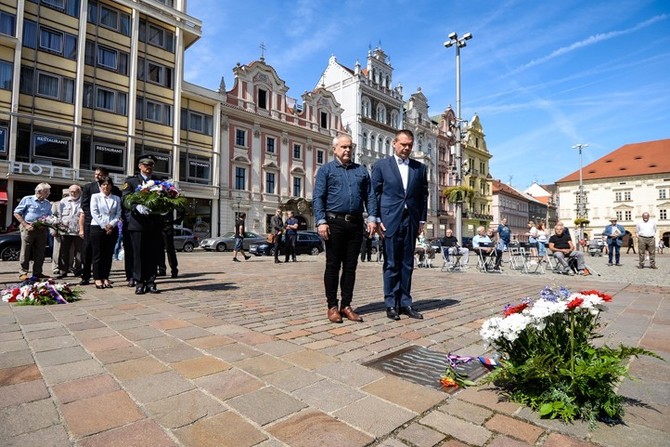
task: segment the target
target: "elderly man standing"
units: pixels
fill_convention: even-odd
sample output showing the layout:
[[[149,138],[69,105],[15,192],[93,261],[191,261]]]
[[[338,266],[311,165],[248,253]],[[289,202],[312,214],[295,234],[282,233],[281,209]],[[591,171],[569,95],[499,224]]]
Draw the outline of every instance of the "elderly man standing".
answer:
[[[566,231],[563,223],[559,221],[554,228],[555,234],[549,238],[549,249],[558,263],[562,268],[562,272],[556,271],[565,275],[575,275],[570,267],[566,258],[574,258],[577,262],[577,267],[579,275],[584,275],[585,266],[583,253],[575,249],[575,246],[568,232]]]
[[[48,239],[48,228],[45,226],[35,226],[33,225],[38,219],[52,215],[51,204],[48,200],[50,193],[50,185],[47,183],[39,183],[35,189],[35,195],[27,196],[23,198],[14,210],[14,216],[20,224],[21,237],[20,270],[20,279],[25,280],[29,278],[30,260],[33,259],[33,276],[39,278],[46,278],[47,276],[43,274],[43,267],[45,255],[45,249]]]
[[[326,264],[324,276],[325,291],[328,309],[327,316],[332,323],[342,323],[344,317],[351,321],[364,321],[351,307],[357,265],[364,228],[363,223],[363,212],[368,212],[367,232],[371,235],[376,231],[377,201],[371,187],[370,177],[366,168],[352,161],[353,149],[352,138],[348,135],[339,135],[333,139],[333,151],[335,159],[320,168],[316,175],[313,205],[315,220],[319,235],[324,239],[326,248]],[[339,283],[341,290],[341,300],[339,308],[337,294]]]
[[[620,249],[623,243],[623,237],[625,234],[625,228],[621,225],[617,224],[617,218],[613,216],[610,220],[610,225],[606,226],[602,234],[607,238],[608,252],[608,266],[613,266],[613,255],[616,266],[621,266],[620,259]]]
[[[655,238],[657,232],[656,221],[650,220],[650,216],[648,212],[644,212],[642,215],[642,221],[638,221],[636,224],[636,234],[638,238],[638,247],[639,263],[638,268],[640,269],[644,268],[646,252],[650,253],[649,254],[650,269],[657,269],[655,262],[655,251],[656,247]]]
[[[58,258],[58,267],[59,273],[57,277],[60,278],[66,277],[69,271],[73,272],[76,277],[80,274],[81,266],[81,251],[83,242],[79,235],[79,222],[81,210],[81,202],[82,190],[79,185],[73,184],[68,189],[68,196],[63,198],[58,204],[58,214],[63,224],[67,227],[67,231],[61,235],[61,246]]]

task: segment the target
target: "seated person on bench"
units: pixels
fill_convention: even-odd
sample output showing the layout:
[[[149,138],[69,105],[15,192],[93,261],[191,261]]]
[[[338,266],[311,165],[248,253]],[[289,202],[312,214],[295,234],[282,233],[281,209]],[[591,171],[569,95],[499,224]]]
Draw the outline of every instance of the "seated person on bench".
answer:
[[[472,238],[473,250],[479,254],[484,258],[494,252],[495,252],[495,261],[494,270],[500,270],[500,266],[502,257],[502,251],[494,247],[494,243],[492,237],[485,233],[485,229],[482,225],[477,228],[477,234]],[[490,230],[491,236],[492,234],[492,230]]]
[[[575,246],[568,232],[566,231],[563,223],[559,221],[554,228],[554,233],[549,239],[549,248],[560,267],[557,266],[557,272],[566,275],[574,275],[574,273],[570,267],[566,258],[572,258],[576,259],[578,272],[580,275],[584,275],[584,270],[585,266],[583,253],[575,249]]]
[[[453,231],[450,229],[446,229],[446,234],[440,241],[442,247],[448,255],[460,254],[462,257],[460,264],[467,267],[469,259],[469,250],[466,248],[460,247],[458,240],[453,234]]]

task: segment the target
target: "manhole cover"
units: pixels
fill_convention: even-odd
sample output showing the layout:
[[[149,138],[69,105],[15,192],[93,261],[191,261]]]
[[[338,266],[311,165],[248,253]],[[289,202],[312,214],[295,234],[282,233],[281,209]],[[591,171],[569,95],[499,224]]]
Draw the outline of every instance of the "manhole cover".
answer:
[[[417,346],[410,346],[369,362],[366,362],[362,365],[374,368],[420,385],[438,389],[443,389],[439,381],[448,363],[447,357],[445,353],[433,351]],[[475,358],[472,361],[458,367],[457,371],[462,374],[466,374],[470,380],[476,380],[489,371]],[[452,387],[451,391],[456,391]]]

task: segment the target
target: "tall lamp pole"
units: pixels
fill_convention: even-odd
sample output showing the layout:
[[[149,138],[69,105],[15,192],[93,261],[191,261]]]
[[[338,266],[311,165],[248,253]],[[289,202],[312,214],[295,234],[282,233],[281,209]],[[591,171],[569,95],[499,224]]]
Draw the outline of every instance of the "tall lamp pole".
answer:
[[[460,186],[462,182],[462,159],[461,136],[461,100],[460,93],[461,89],[460,82],[460,49],[466,46],[466,41],[472,38],[472,33],[466,33],[460,39],[455,31],[448,35],[449,40],[443,43],[447,49],[454,45],[456,49],[456,122],[456,147],[455,151],[456,165],[456,185]],[[462,201],[457,201],[455,209],[456,237],[460,244],[462,241]]]
[[[586,199],[584,191],[583,181],[582,166],[582,149],[589,146],[588,144],[584,144],[580,143],[571,147],[574,149],[578,149],[579,157],[579,187],[577,197],[577,204],[576,215],[577,219],[586,219],[588,214],[586,208]],[[580,223],[579,236],[580,242],[583,238],[583,225],[584,224]]]

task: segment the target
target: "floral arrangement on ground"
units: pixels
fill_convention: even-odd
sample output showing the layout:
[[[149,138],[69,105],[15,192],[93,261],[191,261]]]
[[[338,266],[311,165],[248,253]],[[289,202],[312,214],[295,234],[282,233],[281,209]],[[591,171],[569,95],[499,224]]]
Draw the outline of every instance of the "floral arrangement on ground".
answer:
[[[35,277],[32,277],[19,284],[8,287],[1,291],[0,294],[3,302],[14,302],[21,305],[35,305],[66,304],[79,300],[82,293],[82,290],[67,283],[56,282],[52,279],[41,280]]]
[[[135,190],[124,197],[124,206],[128,209],[132,209],[134,206],[141,205],[149,209],[151,214],[166,214],[177,208],[185,206],[186,198],[182,196],[178,188],[171,181],[149,180],[137,186]]]
[[[481,383],[492,383],[499,387],[510,400],[529,406],[545,418],[559,418],[567,422],[582,418],[593,428],[598,420],[609,422],[620,421],[624,414],[623,398],[615,392],[622,378],[631,378],[626,361],[632,357],[643,355],[661,359],[657,354],[643,348],[620,345],[615,349],[604,344],[598,347],[593,344],[594,339],[601,337],[597,332],[600,325],[599,314],[606,309],[605,304],[612,301],[611,296],[596,290],[589,290],[573,293],[563,287],[557,288],[545,287],[536,299],[526,298],[517,304],[505,306],[501,316],[492,317],[483,323],[480,333],[485,342],[496,350],[499,356],[492,373],[483,379]],[[444,386],[465,386],[473,384],[457,372],[457,364],[450,362],[441,380]]]

